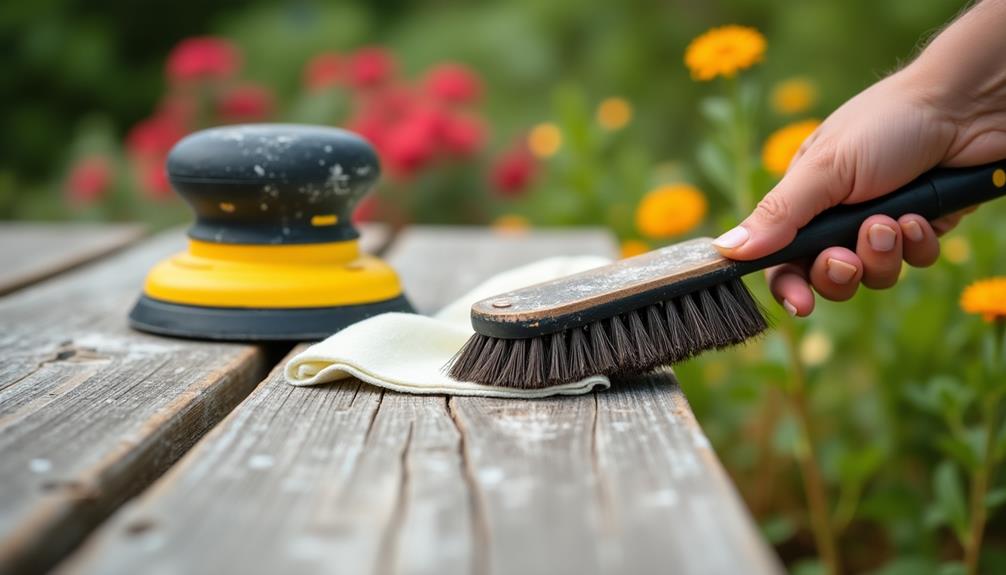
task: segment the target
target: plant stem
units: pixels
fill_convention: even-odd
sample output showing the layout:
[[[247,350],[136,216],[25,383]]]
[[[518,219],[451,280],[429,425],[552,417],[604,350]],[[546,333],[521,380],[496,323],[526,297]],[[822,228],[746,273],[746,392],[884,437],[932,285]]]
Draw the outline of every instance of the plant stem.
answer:
[[[744,106],[741,95],[740,81],[737,77],[729,78],[729,89],[734,110],[733,127],[733,149],[735,170],[734,177],[734,194],[740,200],[737,204],[741,212],[741,217],[745,217],[753,208],[753,202],[750,186],[750,159],[748,118]]]
[[[964,543],[965,564],[967,573],[973,575],[978,573],[984,531],[987,520],[987,511],[986,500],[988,489],[994,475],[996,464],[996,434],[999,427],[999,405],[1003,394],[996,389],[983,403],[982,410],[985,438],[984,455],[979,467],[975,472],[971,480],[969,533]],[[1002,349],[998,342],[1006,343],[1006,334],[1004,330],[1006,320],[999,318],[994,326],[997,343],[996,352]],[[997,374],[1004,358],[994,357],[995,365],[989,366],[989,370]]]
[[[807,499],[809,513],[816,546],[821,559],[830,575],[839,575],[841,571],[841,563],[838,553],[835,535],[831,524],[830,509],[826,487],[816,458],[815,435],[806,394],[806,372],[800,360],[796,335],[790,322],[786,322],[782,329],[788,348],[791,367],[791,384],[786,395],[802,430],[802,440],[798,446],[796,454]]]
[[[753,491],[751,495],[751,509],[757,515],[766,513],[771,505],[774,492],[778,459],[772,448],[772,437],[782,413],[782,408],[783,403],[777,390],[773,387],[768,390],[753,430],[759,458],[759,462],[754,471],[753,483]]]

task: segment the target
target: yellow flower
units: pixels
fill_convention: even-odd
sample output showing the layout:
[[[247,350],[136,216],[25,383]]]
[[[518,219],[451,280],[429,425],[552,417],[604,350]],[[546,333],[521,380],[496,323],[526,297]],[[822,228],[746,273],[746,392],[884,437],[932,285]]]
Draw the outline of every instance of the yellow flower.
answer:
[[[771,99],[774,110],[781,115],[792,115],[807,111],[815,102],[817,98],[817,90],[813,83],[804,78],[791,78],[776,85],[773,89]]]
[[[661,186],[649,192],[642,200],[636,210],[636,227],[643,236],[651,238],[663,238],[683,234],[693,229],[700,224],[707,211],[707,202],[703,194],[696,187],[686,184],[675,184]]]
[[[1006,319],[1006,277],[997,277],[974,282],[966,288],[962,294],[960,302],[961,308],[968,313],[981,315],[987,321],[993,321],[999,319]]]
[[[808,333],[802,338],[799,348],[799,355],[802,362],[807,366],[814,367],[823,364],[831,357],[833,350],[833,343],[830,337],[824,332],[816,330]]]
[[[802,144],[814,131],[821,123],[817,120],[806,120],[788,125],[771,134],[763,146],[762,155],[763,164],[768,171],[776,175],[782,175]]]
[[[622,242],[620,246],[621,258],[627,258],[632,257],[646,252],[650,249],[648,244],[639,240],[630,239]]]
[[[633,113],[633,109],[627,100],[617,97],[611,97],[602,101],[598,107],[596,115],[599,124],[604,130],[613,131],[621,129],[631,121]]]
[[[970,257],[971,250],[969,242],[965,237],[958,235],[954,235],[943,242],[941,252],[945,259],[954,264],[961,264],[967,261]]]
[[[718,76],[733,77],[738,71],[748,68],[762,60],[766,47],[766,41],[763,35],[754,28],[736,25],[729,25],[711,29],[691,42],[685,51],[685,63],[691,72],[692,78],[701,81],[711,80]]]
[[[530,226],[528,219],[523,216],[516,214],[503,214],[495,219],[492,224],[492,228],[498,232],[509,233],[520,233],[526,231]]]
[[[554,156],[560,149],[562,142],[562,134],[559,128],[553,123],[542,123],[533,127],[528,136],[528,146],[531,152],[536,156],[540,158],[548,158]]]

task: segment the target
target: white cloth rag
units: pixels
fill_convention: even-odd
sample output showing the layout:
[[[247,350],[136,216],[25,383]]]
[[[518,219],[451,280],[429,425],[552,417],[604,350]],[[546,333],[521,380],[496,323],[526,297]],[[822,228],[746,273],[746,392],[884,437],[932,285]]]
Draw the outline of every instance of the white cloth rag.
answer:
[[[356,323],[313,345],[293,358],[285,367],[286,380],[292,385],[303,386],[333,382],[352,377],[374,385],[401,392],[417,394],[438,394],[522,398],[535,398],[553,395],[571,395],[587,393],[596,387],[609,388],[611,383],[606,376],[596,375],[576,382],[535,389],[510,389],[454,380],[444,373],[444,366],[474,333],[470,324],[470,308],[474,302],[507,291],[611,263],[608,259],[592,256],[550,258],[496,275],[443,309],[432,317],[401,313],[385,313]]]

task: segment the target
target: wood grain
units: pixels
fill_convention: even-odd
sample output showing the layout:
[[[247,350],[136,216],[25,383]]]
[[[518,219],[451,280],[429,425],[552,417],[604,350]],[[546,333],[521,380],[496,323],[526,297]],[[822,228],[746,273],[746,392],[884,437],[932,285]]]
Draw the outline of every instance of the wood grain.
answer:
[[[265,354],[257,347],[161,339],[131,331],[126,324],[126,313],[138,294],[144,273],[157,260],[182,246],[180,234],[172,232],[110,258],[0,299],[0,355],[0,476],[4,477],[0,498],[0,572],[40,572],[57,561],[121,503],[149,484],[251,391],[265,370]]]
[[[61,571],[65,573],[248,573],[551,573],[720,572],[769,573],[780,571],[725,476],[669,373],[624,383],[606,393],[534,401],[405,395],[378,390],[354,381],[311,388],[289,387],[276,371],[153,488],[114,517]],[[438,307],[497,271],[544,257],[566,253],[614,254],[614,242],[606,233],[588,232],[497,236],[484,231],[419,228],[404,233],[389,251],[410,296],[426,311]]]
[[[556,316],[572,314],[616,300],[626,299],[642,294],[661,293],[654,303],[678,295],[673,289],[679,285],[696,286],[694,281],[683,284],[684,280],[723,271],[734,265],[732,261],[720,256],[713,246],[711,238],[696,238],[614,262],[610,265],[589,270],[561,278],[510,291],[473,304],[473,312],[484,318],[498,322],[531,322]],[[499,300],[506,300],[507,307],[501,308],[492,305]],[[694,291],[695,287],[689,287],[686,291]]]
[[[0,296],[9,293],[109,254],[138,240],[143,235],[143,227],[135,225],[109,225],[89,224],[1,222],[0,227]]]

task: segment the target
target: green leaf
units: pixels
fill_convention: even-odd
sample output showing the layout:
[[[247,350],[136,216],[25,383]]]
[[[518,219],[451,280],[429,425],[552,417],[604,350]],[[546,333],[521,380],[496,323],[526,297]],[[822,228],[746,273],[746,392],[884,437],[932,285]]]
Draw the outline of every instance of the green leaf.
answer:
[[[946,435],[944,435],[938,438],[937,443],[940,448],[960,463],[968,470],[973,470],[977,468],[982,457],[982,453],[976,453],[972,443],[963,439]]]
[[[838,463],[840,476],[846,481],[856,483],[862,483],[878,469],[884,461],[884,452],[878,445],[871,445],[864,448],[846,450],[841,453]]]
[[[771,544],[776,545],[788,540],[796,533],[797,527],[796,523],[790,518],[783,515],[774,515],[762,522],[761,527],[762,534]]]
[[[949,561],[951,562],[946,562],[940,565],[939,569],[936,571],[937,575],[966,575],[967,571],[966,567],[962,562],[956,561]]]
[[[731,103],[728,99],[721,97],[710,97],[702,100],[700,104],[700,109],[704,118],[712,124],[715,128],[720,130],[728,128],[732,122],[734,113]]]
[[[826,567],[822,561],[818,559],[805,559],[799,561],[793,565],[792,572],[793,575],[826,575],[827,571]]]
[[[985,498],[985,504],[987,508],[991,510],[996,508],[1006,502],[1006,487],[1002,487],[988,492]]]
[[[700,169],[703,174],[717,189],[727,199],[734,201],[733,194],[733,168],[729,157],[721,147],[708,140],[702,142],[697,149],[696,158]]]
[[[940,512],[957,536],[959,540],[963,540],[967,535],[968,526],[966,500],[963,486],[957,467],[950,461],[942,461],[936,468],[933,480],[933,486],[935,499],[934,504],[939,508]]]
[[[893,560],[886,564],[878,570],[872,572],[872,575],[934,575],[937,571],[937,567],[931,560],[921,557],[901,557]]]

